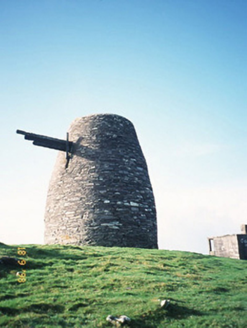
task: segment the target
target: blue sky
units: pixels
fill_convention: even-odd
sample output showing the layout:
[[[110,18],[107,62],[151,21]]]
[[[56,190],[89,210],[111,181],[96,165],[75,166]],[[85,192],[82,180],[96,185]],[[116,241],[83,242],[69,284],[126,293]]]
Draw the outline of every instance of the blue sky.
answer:
[[[240,223],[246,223],[247,211],[247,154],[247,135],[246,131],[247,115],[246,91],[247,87],[247,4],[246,0],[101,0],[63,0],[23,1],[0,1],[0,59],[1,157],[2,187],[0,193],[0,240],[7,243],[43,243],[43,219],[47,188],[56,156],[56,151],[35,147],[14,133],[17,128],[37,133],[63,138],[71,122],[77,117],[98,113],[115,113],[130,119],[135,126],[148,165],[157,205],[160,248],[184,250],[207,253],[207,236],[239,232]]]

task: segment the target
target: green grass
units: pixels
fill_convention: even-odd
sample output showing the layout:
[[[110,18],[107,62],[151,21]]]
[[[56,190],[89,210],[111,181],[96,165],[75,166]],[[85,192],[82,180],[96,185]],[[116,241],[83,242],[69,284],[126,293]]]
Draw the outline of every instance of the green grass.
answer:
[[[120,248],[32,245],[9,246],[0,244],[0,256],[11,256],[26,260],[26,265],[8,266],[0,265],[0,327],[50,327],[96,327],[105,328],[113,326],[105,320],[109,314],[116,316],[126,315],[132,319],[129,327],[140,328],[191,327],[247,327],[247,261],[243,261],[216,257],[187,252],[125,248]],[[26,281],[19,284],[16,272],[26,270]],[[170,306],[166,309],[161,309],[159,299],[170,299]],[[24,257],[17,255],[17,247],[24,247],[27,253]]]

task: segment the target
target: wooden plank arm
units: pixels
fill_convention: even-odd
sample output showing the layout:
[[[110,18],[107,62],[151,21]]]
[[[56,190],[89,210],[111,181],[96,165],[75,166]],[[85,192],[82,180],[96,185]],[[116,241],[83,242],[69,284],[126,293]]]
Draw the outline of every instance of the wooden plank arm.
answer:
[[[66,145],[61,143],[50,142],[39,140],[34,140],[32,145],[39,146],[52,149],[62,151],[64,151],[65,153],[66,149]]]
[[[16,133],[24,135],[26,140],[32,140],[34,145],[62,151],[65,151],[68,155],[68,152],[71,152],[72,148],[73,142],[68,141],[68,137],[67,135],[67,140],[65,140],[49,137],[32,133],[26,132],[21,130],[17,130]]]

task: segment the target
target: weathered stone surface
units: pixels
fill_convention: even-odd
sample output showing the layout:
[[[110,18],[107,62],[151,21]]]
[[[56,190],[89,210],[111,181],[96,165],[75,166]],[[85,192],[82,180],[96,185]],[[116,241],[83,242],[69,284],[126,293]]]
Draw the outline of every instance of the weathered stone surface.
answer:
[[[210,250],[209,254],[217,256],[233,258],[238,259],[247,259],[247,235],[245,234],[234,234],[232,235],[228,235],[217,237],[209,238],[210,248]],[[212,245],[212,241],[213,243],[213,248]]]
[[[226,235],[224,236],[219,237],[215,237],[213,238],[214,246],[214,254],[211,254],[217,256],[235,258],[239,258],[238,245],[237,235]]]
[[[70,141],[73,141],[72,157],[67,168],[65,168],[66,160],[63,152],[59,152],[50,183],[47,199],[45,218],[45,244],[68,244],[130,247],[151,248],[157,248],[157,231],[155,203],[146,163],[133,124],[128,120],[118,115],[106,114],[99,114],[76,119],[71,125],[69,131]]]

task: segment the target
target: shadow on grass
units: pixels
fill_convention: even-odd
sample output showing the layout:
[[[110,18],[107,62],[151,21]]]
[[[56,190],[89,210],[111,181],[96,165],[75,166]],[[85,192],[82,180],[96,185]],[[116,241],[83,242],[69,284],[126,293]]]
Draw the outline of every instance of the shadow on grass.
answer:
[[[220,294],[225,293],[230,291],[230,289],[229,288],[221,287],[215,287],[217,288],[213,288],[212,291],[213,292],[216,294]]]
[[[43,245],[39,247],[40,246],[35,246],[31,245],[27,247],[26,248],[27,255],[35,259],[42,259],[55,258],[61,260],[67,259],[79,260],[87,258],[87,255],[83,253],[83,249],[78,247],[77,248],[75,247],[71,248],[70,246],[61,246],[63,245],[55,246],[53,245],[48,248],[42,248]],[[73,254],[75,253],[70,251],[75,249],[79,249],[81,250],[81,254]]]
[[[3,301],[12,299],[16,299],[18,297],[26,297],[30,295],[30,293],[18,293],[14,294],[10,293],[6,293],[8,294],[0,295],[0,301]]]
[[[9,252],[5,252],[6,255],[11,256],[16,259],[21,261],[22,260],[26,260],[25,269],[39,269],[51,266],[59,261],[65,264],[74,264],[73,262],[79,261],[94,257],[101,257],[101,254],[87,254],[87,252],[84,252],[83,248],[78,247],[57,245],[53,245],[48,248],[43,248],[42,249],[43,245],[38,246],[32,245],[25,246],[26,255],[22,256],[17,254],[18,249],[18,245],[11,246],[0,244],[0,250],[4,251],[8,248]],[[0,265],[0,270],[3,273],[0,272],[0,277],[6,276],[9,271],[15,269],[24,269],[24,266],[20,266],[16,260],[16,264]],[[79,249],[81,253],[78,252]]]
[[[0,243],[0,278],[6,277],[7,273],[14,269],[19,265],[17,262],[17,260],[19,260],[16,249],[16,247],[4,244],[5,243]]]
[[[0,312],[5,315],[11,316],[15,316],[22,313],[26,313],[28,312],[35,313],[46,314],[51,312],[60,313],[64,312],[64,306],[51,304],[47,303],[35,303],[37,304],[28,305],[30,306],[20,308],[4,307],[0,307]]]
[[[0,242],[0,249],[5,249],[3,248],[8,249],[14,247]]]
[[[166,319],[164,318],[174,319],[179,320],[184,319],[190,316],[200,316],[204,315],[204,313],[187,307],[185,306],[181,306],[177,304],[171,304],[168,309],[164,309],[160,308],[154,311],[150,311],[141,315],[140,317],[136,319],[131,321],[130,327],[137,328],[156,328],[158,323],[160,323]]]

